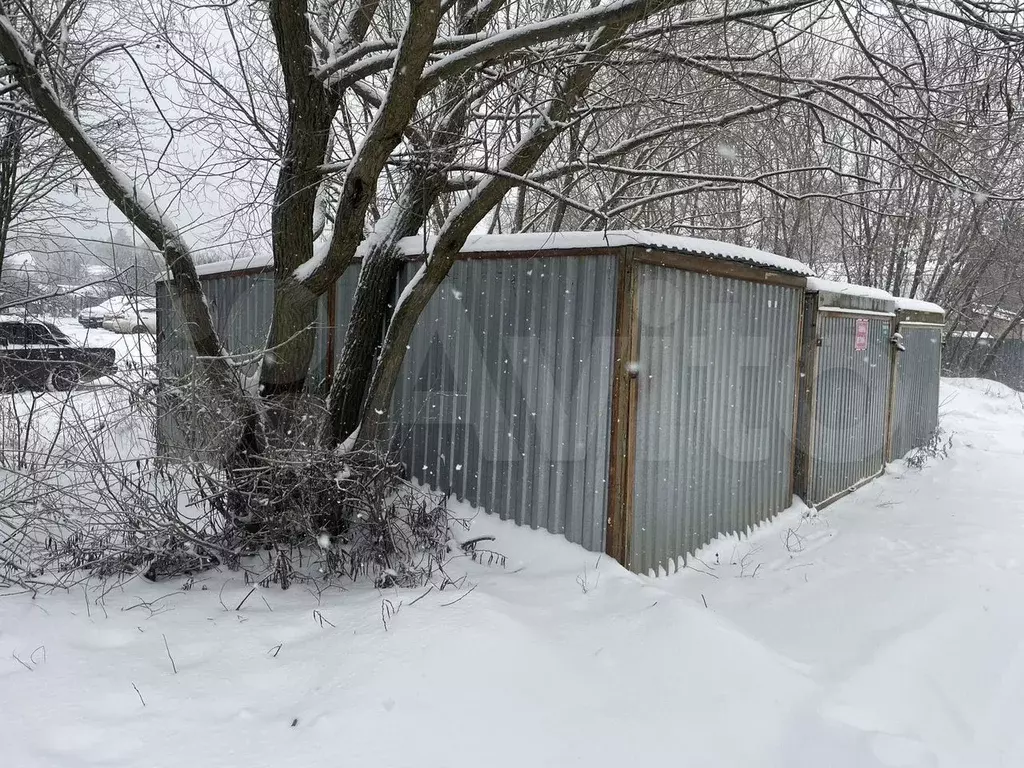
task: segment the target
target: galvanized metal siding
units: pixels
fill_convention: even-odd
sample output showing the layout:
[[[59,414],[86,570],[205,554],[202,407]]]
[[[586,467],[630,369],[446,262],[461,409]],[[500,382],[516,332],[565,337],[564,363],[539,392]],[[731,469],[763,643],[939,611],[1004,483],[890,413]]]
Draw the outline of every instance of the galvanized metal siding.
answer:
[[[202,284],[216,329],[226,349],[232,354],[244,356],[251,361],[250,370],[254,370],[260,356],[252,354],[263,350],[272,314],[272,275],[232,275],[202,279]],[[158,359],[178,375],[191,371],[194,352],[176,299],[166,283],[159,283],[157,290],[160,326],[158,337]]]
[[[335,284],[334,353],[336,358],[330,363],[332,367],[336,364],[342,352],[360,271],[360,265],[352,265]],[[324,355],[326,355],[326,335],[323,339]]]
[[[905,348],[897,357],[897,376],[892,418],[892,428],[891,459],[901,458],[912,450],[925,444],[938,425],[939,384],[942,353],[942,327],[909,326],[901,323],[900,330]]]
[[[869,321],[868,348],[863,351],[856,351],[856,325],[859,317],[852,315],[835,315],[822,313],[818,320],[819,345],[816,371],[814,407],[810,427],[812,431],[808,503],[819,504],[848,490],[859,482],[881,472],[885,460],[886,423],[891,377],[891,322],[889,318],[873,316],[859,318]]]
[[[219,453],[223,446],[218,446],[200,409],[189,407],[187,400],[175,399],[174,388],[188,383],[195,365],[194,352],[180,308],[168,284],[160,282],[157,286],[158,318],[157,354],[160,382],[157,410],[157,440],[161,456],[181,458],[208,453]],[[228,275],[203,279],[203,287],[216,329],[226,349],[247,364],[241,369],[245,376],[255,375],[264,348],[272,311],[272,275]]]
[[[640,315],[638,382],[632,541],[629,568],[637,572],[673,571],[681,559],[722,533],[741,532],[785,509],[791,501],[792,441],[797,379],[797,349],[803,293],[800,289],[711,276],[659,266],[640,265],[638,296]]]
[[[273,296],[273,277],[268,274],[246,276],[231,275],[204,280],[203,285],[219,336],[229,353],[242,356],[249,363],[244,370],[248,376],[255,373],[264,350],[272,316]]]
[[[559,533],[590,550],[604,551],[612,362],[617,264],[612,257],[578,257],[459,261],[420,315],[394,397],[395,441],[410,472],[417,479],[515,522]],[[418,267],[410,264],[405,279]]]

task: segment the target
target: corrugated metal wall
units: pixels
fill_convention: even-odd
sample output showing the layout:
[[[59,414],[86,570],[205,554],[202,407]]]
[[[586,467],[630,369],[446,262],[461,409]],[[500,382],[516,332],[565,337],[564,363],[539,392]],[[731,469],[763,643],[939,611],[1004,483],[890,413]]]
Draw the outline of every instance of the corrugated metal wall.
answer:
[[[904,351],[898,353],[892,419],[891,459],[901,458],[912,450],[925,444],[938,425],[939,379],[942,361],[942,327],[901,323],[898,328],[903,337]]]
[[[210,454],[207,458],[217,458],[225,448],[218,443],[217,434],[209,430],[209,415],[197,408],[187,388],[194,366],[194,352],[179,308],[167,283],[158,283],[157,288],[158,316],[157,350],[161,393],[157,403],[157,439],[161,456],[179,458]],[[273,277],[268,274],[230,275],[202,279],[205,293],[217,331],[227,350],[233,354],[246,356],[251,362],[241,370],[248,376],[254,375],[264,346],[271,316]]]
[[[800,289],[711,276],[659,266],[639,265],[640,332],[632,543],[630,569],[641,572],[675,569],[679,559],[722,533],[743,531],[788,507],[791,500],[793,430],[797,372],[797,350],[803,294]]]
[[[394,397],[395,443],[412,476],[514,522],[552,531],[597,552],[605,549],[618,256],[561,256],[544,258],[459,260],[419,318]],[[639,336],[635,341],[637,373],[632,484],[629,569],[639,572],[673,571],[684,557],[722,533],[741,532],[783,510],[791,500],[798,355],[804,290],[636,263]],[[813,349],[814,392],[808,400],[809,503],[824,502],[883,469],[891,375],[890,318],[870,313],[867,350],[855,350],[857,312],[817,311],[817,332],[822,344]],[[175,401],[175,386],[192,371],[192,351],[177,308],[163,283],[157,289],[160,323],[156,344],[161,378],[157,432],[163,456],[218,450],[197,413]],[[936,422],[942,329],[903,325],[905,343],[891,424],[893,450],[901,455],[931,434]],[[208,300],[226,347],[235,354],[254,353],[251,372],[264,345],[272,310],[273,276],[237,274],[204,279]],[[336,286],[335,351],[340,353],[359,270],[354,266]],[[322,392],[327,363],[327,299],[323,297],[309,386]],[[419,265],[409,263],[398,283],[406,282]]]
[[[578,257],[458,261],[426,307],[414,332],[394,400],[396,443],[413,477],[508,519],[563,535],[590,550],[603,551],[606,513],[610,402],[617,264],[613,257]]]
[[[811,419],[810,462],[808,504],[820,504],[848,490],[859,482],[880,473],[885,463],[886,421],[891,379],[891,318],[820,312],[818,320],[818,337],[814,406]],[[867,319],[869,328],[868,347],[863,351],[856,351],[857,319]]]

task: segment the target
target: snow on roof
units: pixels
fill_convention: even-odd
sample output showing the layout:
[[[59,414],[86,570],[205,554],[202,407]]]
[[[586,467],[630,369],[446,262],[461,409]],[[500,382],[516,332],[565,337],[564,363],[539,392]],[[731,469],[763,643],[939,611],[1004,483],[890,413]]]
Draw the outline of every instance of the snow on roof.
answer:
[[[920,300],[901,297],[895,297],[896,309],[905,311],[935,313],[945,315],[945,310],[940,306],[930,302]]]
[[[36,259],[31,253],[25,252],[8,255],[4,260],[4,268],[29,270],[38,268],[38,264]]]
[[[959,331],[951,334],[954,337],[971,339],[990,340],[995,338],[993,335],[985,331]]]
[[[635,245],[651,249],[659,249],[745,263],[778,271],[804,276],[813,275],[813,271],[801,262],[758,249],[717,241],[637,230],[613,230],[609,231],[527,233],[508,235],[470,235],[460,253],[513,252],[536,253],[546,250],[582,250]],[[399,240],[399,246],[405,256],[423,256],[428,249],[433,247],[434,239],[418,236]]]
[[[271,269],[273,265],[273,257],[269,254],[263,255],[254,255],[196,265],[196,269],[198,276],[207,276],[254,270],[262,271]],[[167,280],[169,275],[165,273],[158,279]]]
[[[976,304],[970,308],[973,313],[979,315],[990,315],[997,319],[1005,321],[1011,321],[1017,316],[1015,312],[984,304]]]
[[[813,276],[813,271],[801,262],[758,249],[705,239],[678,236],[639,230],[616,230],[603,232],[577,232],[531,233],[507,235],[470,235],[460,253],[512,252],[533,254],[548,250],[583,250],[634,245],[652,249],[659,249],[749,264],[775,271],[804,276]],[[199,265],[196,270],[201,277],[232,272],[269,269],[273,263],[271,255],[253,255],[236,259]],[[434,244],[436,238],[416,236],[399,241],[400,252],[407,257],[423,256]]]
[[[809,277],[807,281],[807,291],[812,292],[828,292],[876,300],[891,301],[894,297],[889,293],[880,289],[849,283],[837,282],[814,277]]]

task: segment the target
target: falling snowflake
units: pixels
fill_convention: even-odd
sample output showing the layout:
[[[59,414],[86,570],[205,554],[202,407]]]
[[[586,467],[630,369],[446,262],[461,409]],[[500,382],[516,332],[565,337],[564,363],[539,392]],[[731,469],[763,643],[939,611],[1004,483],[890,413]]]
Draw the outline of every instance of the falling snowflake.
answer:
[[[737,149],[731,145],[723,143],[719,143],[716,148],[717,153],[723,158],[729,160],[735,160],[738,155]]]

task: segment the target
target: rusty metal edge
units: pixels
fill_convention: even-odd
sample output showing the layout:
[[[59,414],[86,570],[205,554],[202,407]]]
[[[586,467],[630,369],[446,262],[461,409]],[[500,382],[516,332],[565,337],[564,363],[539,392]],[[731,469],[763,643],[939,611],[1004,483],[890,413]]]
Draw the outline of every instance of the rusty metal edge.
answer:
[[[809,409],[808,414],[809,421],[807,431],[807,452],[806,471],[807,485],[806,492],[809,497],[811,489],[811,481],[814,471],[814,451],[817,433],[816,425],[817,417],[817,386],[820,370],[821,349],[818,343],[818,315],[815,307],[814,314],[814,332],[811,343],[813,344],[813,356],[810,373],[810,382],[808,392]],[[812,506],[818,506],[805,497],[804,502]]]
[[[629,381],[628,363],[633,345],[631,337],[635,298],[635,273],[629,249],[624,249],[619,256],[616,301],[611,399],[611,420],[609,440],[608,493],[606,524],[605,552],[624,566],[627,562],[628,546],[628,531],[626,527],[625,493],[626,487],[625,477],[629,467],[628,445]]]
[[[624,481],[624,514],[623,519],[626,543],[625,555],[627,566],[632,563],[633,551],[633,537],[635,517],[636,445],[638,421],[638,401],[639,377],[627,371],[627,412],[626,461]],[[638,359],[640,340],[640,319],[639,274],[634,266],[639,248],[632,246],[626,250],[630,254],[632,277],[629,288],[632,313],[630,317],[629,338],[626,366]]]
[[[787,504],[796,493],[797,483],[797,464],[799,451],[801,406],[802,401],[801,376],[805,352],[804,345],[805,321],[807,293],[803,292],[797,304],[797,332],[794,395],[795,401],[791,429],[791,444],[789,480],[789,498]]]
[[[814,400],[816,394],[815,379],[815,372],[817,368],[817,325],[818,315],[813,295],[805,293],[801,308],[801,340],[800,359],[798,367],[797,408],[797,420],[795,438],[797,448],[795,452],[793,468],[793,493],[807,503],[810,479],[813,417],[815,413]]]
[[[838,501],[877,479],[885,474],[885,467],[883,466],[877,473],[861,479],[848,488],[833,495],[825,500],[813,506],[817,509],[820,510]]]
[[[705,274],[712,276],[737,279],[757,283],[789,286],[806,290],[807,279],[803,276],[769,270],[741,262],[718,258],[650,248],[639,248],[632,246],[636,251],[634,258],[638,262]]]

